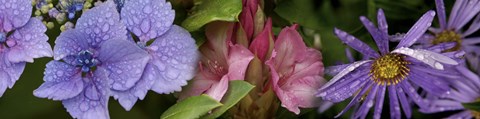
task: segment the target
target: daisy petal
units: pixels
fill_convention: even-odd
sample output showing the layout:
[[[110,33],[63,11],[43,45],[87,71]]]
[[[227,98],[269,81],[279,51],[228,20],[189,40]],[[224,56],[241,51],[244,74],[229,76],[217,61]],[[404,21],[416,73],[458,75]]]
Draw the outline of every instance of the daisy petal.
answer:
[[[339,29],[335,28],[334,31],[335,35],[344,43],[348,45],[357,51],[368,57],[376,58],[380,56],[380,55],[369,46],[363,42],[353,36],[352,36],[345,32]]]
[[[414,58],[436,69],[442,70],[444,69],[442,64],[441,63],[453,65],[457,65],[458,63],[454,60],[446,56],[433,52],[427,50],[419,49],[412,49],[404,47],[396,49],[391,53],[397,53],[406,55]]]
[[[413,26],[406,34],[404,37],[397,46],[396,48],[407,47],[409,47],[417,41],[426,31],[431,25],[431,23],[435,15],[435,12],[433,11],[429,11],[423,15]]]

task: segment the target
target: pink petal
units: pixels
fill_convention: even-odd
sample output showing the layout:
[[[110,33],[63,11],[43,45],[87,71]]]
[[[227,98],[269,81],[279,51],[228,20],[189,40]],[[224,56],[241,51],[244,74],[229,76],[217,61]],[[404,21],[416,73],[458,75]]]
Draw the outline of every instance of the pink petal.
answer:
[[[254,55],[246,48],[242,46],[237,44],[238,45],[230,45],[228,61],[229,66],[227,75],[229,80],[244,80],[246,70],[251,60],[253,59]]]
[[[220,82],[215,83],[210,87],[211,88],[207,90],[206,94],[210,96],[214,99],[218,101],[221,101],[222,98],[226,92],[228,88],[228,84],[229,80],[224,76],[220,81]]]
[[[299,33],[295,29],[296,25],[283,29],[275,43],[275,46],[271,58],[265,63],[270,67],[272,78],[273,88],[276,94],[282,103],[282,106],[295,113],[296,114],[300,113],[299,107],[310,108],[318,105],[318,98],[316,98],[314,94],[326,81],[322,78],[324,69],[320,52],[314,49],[306,47]]]
[[[270,47],[270,39],[273,39],[272,24],[272,22],[270,18],[267,21],[267,22],[264,29],[258,36],[254,38],[249,48],[262,62],[264,62],[267,54],[268,54]]]
[[[203,93],[209,89],[213,84],[218,83],[218,81],[209,79],[204,76],[207,76],[202,74],[208,74],[209,72],[200,71],[193,80],[189,82],[189,86],[188,84],[179,95],[179,100],[182,100],[189,97],[199,95]]]
[[[276,69],[280,69],[279,72],[290,72],[292,66],[294,65],[295,61],[300,60],[305,57],[306,50],[307,48],[303,41],[301,36],[300,35],[296,30],[296,25],[291,26],[293,27],[287,27],[282,30],[279,35],[276,41],[275,40],[274,50],[276,50],[276,63],[280,63],[275,65]]]

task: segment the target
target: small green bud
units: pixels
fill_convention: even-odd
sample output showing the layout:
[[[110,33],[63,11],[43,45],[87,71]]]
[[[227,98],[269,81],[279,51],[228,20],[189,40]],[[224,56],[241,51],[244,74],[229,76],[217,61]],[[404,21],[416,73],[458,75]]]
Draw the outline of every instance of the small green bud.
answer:
[[[41,10],[35,10],[35,14],[34,12],[35,16],[41,16],[43,14],[39,11]]]
[[[50,8],[49,9],[48,5],[45,5],[40,8],[42,9],[40,9],[43,14],[47,14]]]
[[[46,26],[47,26],[48,29],[50,29],[54,28],[54,23],[52,22],[47,22]]]

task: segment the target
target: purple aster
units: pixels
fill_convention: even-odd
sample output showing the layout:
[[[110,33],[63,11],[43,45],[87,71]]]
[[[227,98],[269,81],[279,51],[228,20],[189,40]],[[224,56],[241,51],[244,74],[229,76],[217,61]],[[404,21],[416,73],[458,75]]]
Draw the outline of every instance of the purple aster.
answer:
[[[354,62],[350,64],[341,65],[330,68],[329,74],[336,74],[333,78],[320,89],[317,95],[325,100],[335,102],[340,102],[353,95],[353,98],[343,111],[339,113],[337,117],[343,114],[352,106],[364,101],[357,106],[353,115],[354,118],[365,118],[371,107],[375,106],[374,114],[374,118],[380,118],[384,100],[385,93],[389,93],[389,101],[391,118],[401,119],[400,104],[407,118],[410,118],[412,113],[410,100],[421,107],[425,107],[427,103],[417,92],[416,87],[419,87],[428,92],[433,94],[440,95],[446,94],[449,89],[447,83],[440,79],[441,77],[433,74],[443,74],[444,65],[457,65],[456,61],[450,58],[434,52],[422,49],[414,49],[408,48],[420,38],[431,24],[435,15],[435,11],[429,11],[422,16],[406,34],[397,46],[393,51],[389,51],[389,39],[386,19],[382,10],[380,9],[377,14],[378,22],[378,28],[363,15],[360,19],[375,41],[379,49],[380,53],[375,51],[365,43],[341,30],[335,29],[336,36],[345,43],[365,56],[364,60]]]
[[[33,63],[34,58],[47,57],[51,57],[53,54],[51,47],[48,42],[48,36],[44,33],[47,29],[40,20],[30,17],[32,10],[31,0],[0,0],[0,98],[7,88],[12,88],[14,84],[19,78],[25,67],[26,62]]]
[[[431,102],[429,106],[419,110],[425,113],[431,113],[447,111],[455,111],[462,110],[458,113],[453,115],[447,118],[456,119],[469,119],[473,117],[480,119],[480,112],[472,110],[465,109],[462,105],[462,103],[469,103],[476,102],[480,101],[480,79],[478,75],[470,71],[463,66],[457,66],[452,70],[458,75],[449,75],[452,76],[458,76],[456,77],[450,77],[448,81],[452,88],[449,94],[443,96],[439,96],[427,94],[427,98]]]
[[[119,100],[120,104],[127,110],[130,110],[138,99],[142,100],[145,96],[149,89],[159,93],[167,94],[176,91],[181,91],[182,87],[186,85],[188,80],[192,79],[195,75],[199,54],[194,40],[187,31],[180,27],[172,24],[176,14],[172,9],[171,4],[163,0],[124,0],[125,3],[121,10],[121,20],[126,26],[128,30],[132,32],[132,35],[137,36],[139,39],[135,41],[139,47],[148,52],[148,53],[151,58],[148,62],[141,78],[133,87],[127,90],[113,90],[112,94],[114,98]]]
[[[477,45],[480,44],[480,37],[471,37],[471,33],[472,34],[480,29],[480,6],[480,1],[474,0],[456,0],[456,1],[450,13],[448,20],[447,21],[443,0],[435,0],[440,26],[439,28],[430,28],[431,33],[426,33],[424,37],[418,41],[424,46],[428,47],[444,43],[452,43],[455,45],[451,48],[445,50],[441,52],[460,51],[464,51],[467,59],[471,63],[478,64],[478,62],[472,61],[476,59],[480,56],[480,47]],[[454,58],[462,58],[463,54],[459,56],[448,56]],[[469,25],[468,29],[465,27]]]
[[[78,19],[76,27],[61,33],[55,42],[54,53],[54,61],[49,62],[44,73],[44,82],[39,88],[34,91],[34,95],[38,97],[61,101],[72,117],[83,119],[98,119],[109,118],[107,106],[111,90],[126,90],[132,87],[138,82],[149,58],[148,54],[133,43],[127,40],[127,32],[125,27],[120,21],[118,13],[113,2],[108,1],[86,12]]]

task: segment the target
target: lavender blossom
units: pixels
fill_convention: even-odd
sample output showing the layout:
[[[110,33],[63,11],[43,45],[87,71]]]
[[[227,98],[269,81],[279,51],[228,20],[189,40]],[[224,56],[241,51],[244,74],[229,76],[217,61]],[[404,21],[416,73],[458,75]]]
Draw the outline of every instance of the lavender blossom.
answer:
[[[134,86],[139,80],[149,59],[148,54],[133,43],[127,40],[127,32],[125,26],[120,22],[119,15],[116,10],[114,2],[108,1],[84,13],[78,20],[75,28],[62,32],[55,42],[54,53],[54,60],[48,63],[44,73],[44,82],[39,88],[34,91],[34,95],[38,97],[61,101],[72,117],[83,119],[104,119],[109,118],[108,109],[108,100],[112,90],[127,90]]]
[[[480,79],[478,75],[470,71],[464,66],[458,66],[452,69],[455,74],[450,76],[447,80],[452,87],[452,89],[449,94],[443,96],[439,96],[427,94],[427,99],[431,102],[428,107],[419,110],[422,112],[427,113],[433,113],[447,111],[456,111],[460,110],[461,112],[450,116],[447,118],[456,119],[468,119],[474,117],[478,119],[480,118],[480,112],[472,110],[465,109],[461,103],[471,103],[480,101]]]
[[[376,119],[380,118],[386,91],[389,95],[389,101],[391,118],[401,119],[400,104],[407,118],[411,117],[412,110],[410,100],[421,107],[426,107],[428,102],[421,98],[415,87],[419,87],[432,94],[439,95],[447,94],[449,90],[447,83],[439,79],[441,76],[433,75],[443,72],[444,66],[457,65],[456,61],[450,58],[428,50],[420,49],[414,49],[408,48],[414,43],[423,35],[431,23],[435,15],[435,11],[429,11],[422,16],[406,34],[397,46],[393,51],[389,51],[389,39],[386,20],[383,12],[380,8],[377,15],[379,29],[377,28],[365,17],[360,17],[360,19],[375,41],[379,49],[380,53],[376,52],[365,43],[341,30],[335,28],[335,33],[340,40],[365,56],[364,60],[354,62],[350,64],[335,66],[329,69],[328,74],[336,74],[333,78],[320,89],[317,95],[325,100],[335,102],[340,102],[353,95],[353,98],[347,106],[336,117],[340,116],[347,111],[350,107],[359,103],[363,100],[363,102],[357,106],[353,115],[354,118],[365,118],[371,107],[375,106],[374,115]]]
[[[480,2],[476,0],[456,0],[454,5],[450,13],[448,21],[446,17],[445,8],[443,0],[435,0],[440,26],[439,28],[430,28],[431,33],[428,33],[421,39],[418,41],[425,47],[429,47],[445,43],[452,43],[455,45],[452,48],[441,51],[444,52],[453,52],[451,53],[442,53],[448,56],[454,58],[458,58],[463,60],[463,55],[458,55],[459,53],[454,52],[464,52],[467,60],[473,65],[477,66],[479,63],[474,61],[479,58],[480,54],[480,47],[477,45],[480,44],[480,37],[471,37],[471,33],[472,34],[480,29],[480,6]],[[466,25],[470,25],[467,30]]]
[[[23,72],[26,62],[34,63],[34,58],[47,57],[51,57],[53,54],[51,47],[47,41],[49,37],[44,33],[47,29],[43,23],[39,19],[31,18],[32,10],[31,0],[0,0],[0,98],[7,88],[12,88],[15,83]]]
[[[187,85],[187,81],[193,78],[196,72],[196,67],[199,55],[195,41],[186,30],[177,25],[173,25],[173,21],[175,17],[175,13],[170,3],[163,0],[125,0],[119,2],[124,3],[122,7],[117,6],[117,8],[121,8],[121,21],[126,25],[127,29],[133,33],[132,35],[137,36],[139,39],[135,41],[130,37],[131,41],[136,42],[139,47],[148,52],[148,53],[151,58],[148,62],[141,78],[134,86],[126,90],[113,90],[112,94],[114,98],[119,100],[120,104],[127,110],[130,110],[134,105],[138,99],[142,100],[150,89],[158,93],[165,94],[171,93],[175,91],[181,91],[182,87],[183,86]],[[153,41],[149,45],[149,41]]]

